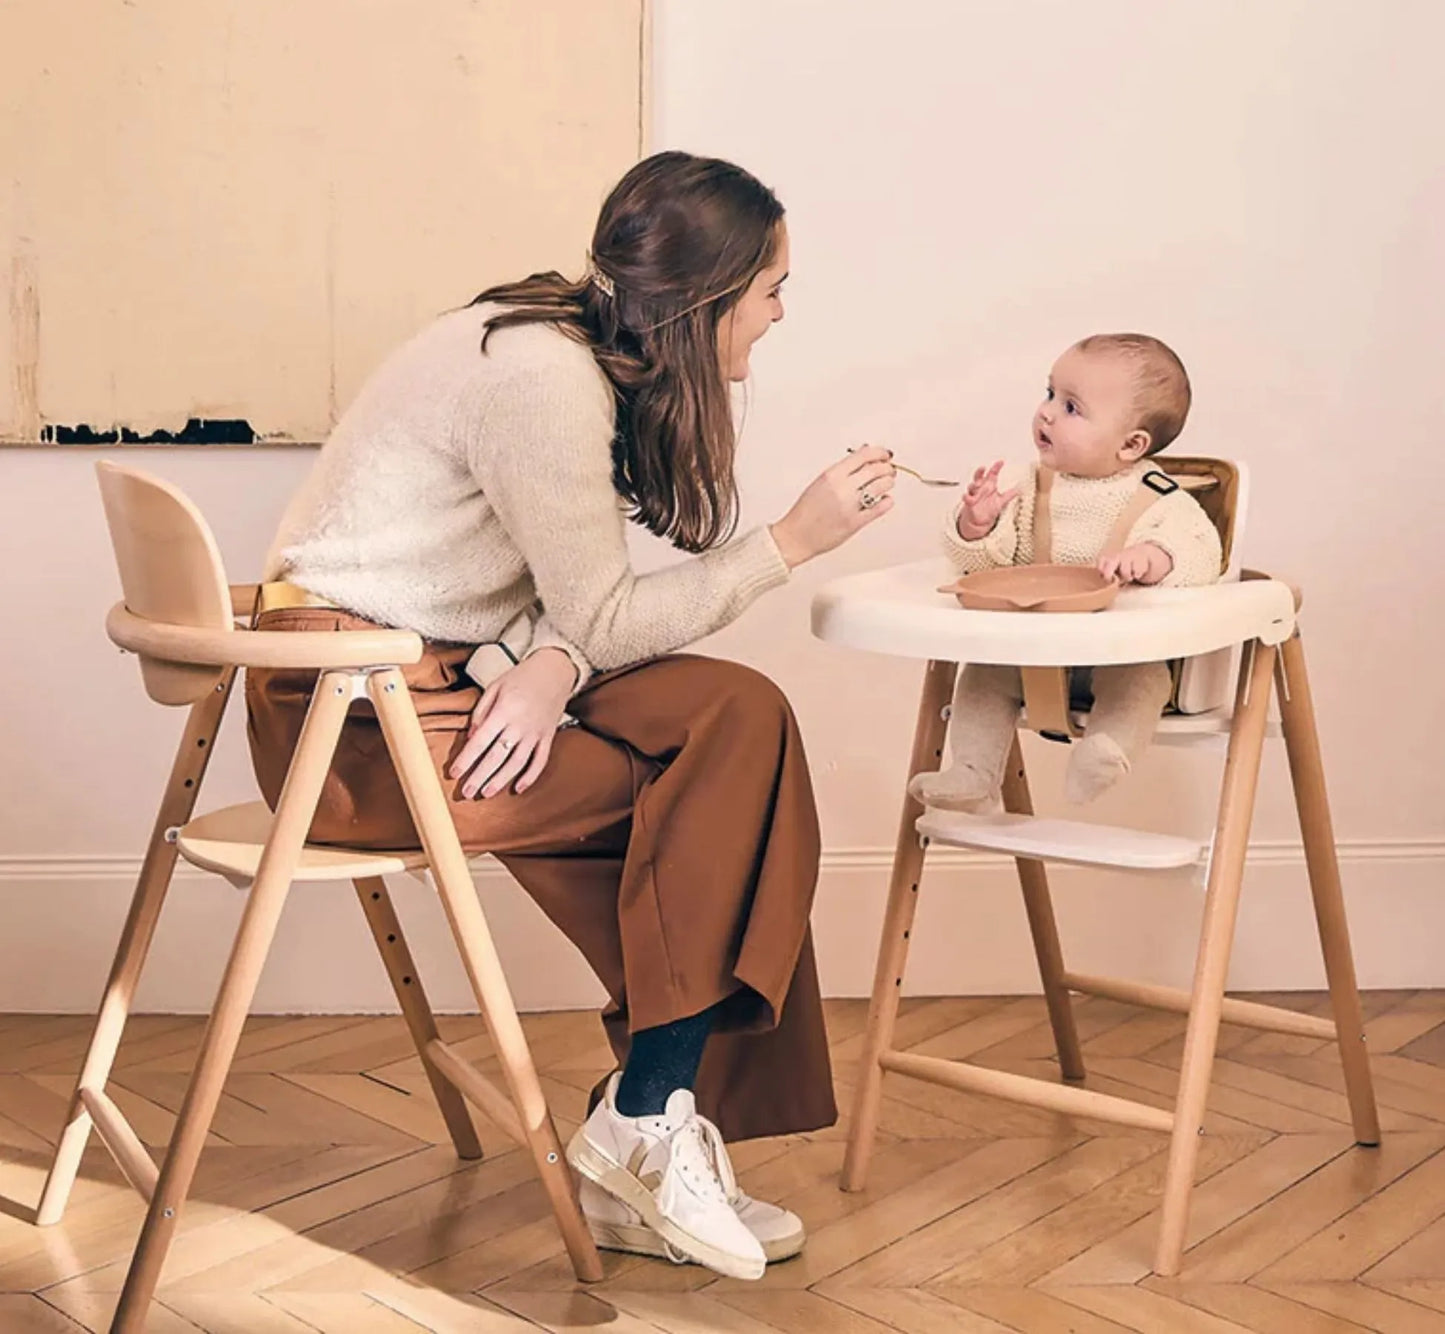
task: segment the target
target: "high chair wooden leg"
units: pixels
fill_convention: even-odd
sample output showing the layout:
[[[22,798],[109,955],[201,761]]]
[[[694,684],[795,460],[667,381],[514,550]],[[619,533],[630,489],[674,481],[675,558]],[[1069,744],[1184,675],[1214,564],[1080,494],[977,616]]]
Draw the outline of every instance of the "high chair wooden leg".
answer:
[[[149,841],[86,1054],[68,1110],[65,1126],[40,1199],[35,1220],[44,1227],[58,1222],[63,1215],[92,1127],[92,1118],[83,1101],[82,1090],[99,1092],[105,1087],[129,1014],[130,1006],[172,878],[177,855],[176,846],[167,840],[167,831],[190,819],[234,681],[235,669],[227,669],[211,693],[192,706]]]
[[[463,1096],[436,1068],[427,1048],[440,1035],[385,883],[381,876],[355,880],[354,885],[403,1015],[460,1159],[479,1159],[484,1155]]]
[[[603,1278],[601,1261],[579,1205],[575,1187],[482,908],[416,714],[400,671],[391,668],[371,675],[368,688],[465,967],[494,1042],[511,1098],[578,1279],[591,1282]]]
[[[1041,977],[1042,986],[1063,1077],[1069,1080],[1082,1080],[1086,1075],[1073,1014],[1070,994],[1064,980],[1065,969],[1044,864],[1036,860],[1016,858],[1016,866]],[[1005,808],[1008,812],[1032,815],[1033,810],[1020,741],[1016,732],[1004,773],[1002,791]]]
[[[148,1310],[226,1078],[317,804],[352,697],[351,676],[344,672],[326,672],[319,679],[278,804],[270,835],[260,860],[207,1029],[111,1327],[111,1334],[138,1334],[145,1326]]]
[[[914,825],[923,808],[907,790],[907,784],[916,774],[939,766],[947,723],[946,709],[951,699],[958,666],[951,662],[929,661],[924,676],[899,825],[889,893],[870,1003],[864,1051],[860,1064],[841,1183],[845,1191],[863,1190],[876,1134],[883,1072],[881,1059],[891,1046],[926,848]]]
[[[1282,726],[1301,829],[1310,885],[1329,987],[1337,1037],[1356,1141],[1372,1147],[1380,1142],[1380,1129],[1368,1058],[1360,997],[1356,980],[1322,760],[1302,642],[1297,633],[1282,645],[1276,674]]]
[[[1159,1275],[1171,1276],[1179,1270],[1185,1238],[1189,1203],[1223,1003],[1262,752],[1276,649],[1253,640],[1243,651],[1208,879],[1162,1205],[1162,1216],[1154,1268]]]

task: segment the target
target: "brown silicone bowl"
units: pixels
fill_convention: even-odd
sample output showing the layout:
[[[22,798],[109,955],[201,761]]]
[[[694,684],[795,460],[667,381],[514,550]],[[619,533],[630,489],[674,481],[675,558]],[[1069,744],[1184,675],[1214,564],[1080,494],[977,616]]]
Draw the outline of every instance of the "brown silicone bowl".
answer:
[[[974,573],[939,588],[939,592],[953,594],[963,608],[978,610],[1049,612],[1090,612],[1104,609],[1113,602],[1119,590],[1118,581],[1107,578],[1094,567],[1056,564],[1003,567]]]

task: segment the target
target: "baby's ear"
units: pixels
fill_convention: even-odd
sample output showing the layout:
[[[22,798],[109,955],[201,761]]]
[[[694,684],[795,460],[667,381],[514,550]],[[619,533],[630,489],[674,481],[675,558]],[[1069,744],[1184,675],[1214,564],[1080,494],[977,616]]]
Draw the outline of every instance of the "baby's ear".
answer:
[[[1148,430],[1136,429],[1126,436],[1120,450],[1120,458],[1127,462],[1135,462],[1147,455],[1152,445],[1152,435]]]

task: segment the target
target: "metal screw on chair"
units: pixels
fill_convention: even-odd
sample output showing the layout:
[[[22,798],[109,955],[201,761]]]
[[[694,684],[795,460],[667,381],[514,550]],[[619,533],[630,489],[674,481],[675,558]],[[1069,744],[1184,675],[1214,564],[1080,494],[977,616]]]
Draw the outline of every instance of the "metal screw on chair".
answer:
[[[394,692],[395,686],[395,682],[388,682],[383,689],[388,693]]]
[[[558,1155],[553,1151],[549,1151],[545,1160],[550,1164],[555,1164],[558,1160]]]

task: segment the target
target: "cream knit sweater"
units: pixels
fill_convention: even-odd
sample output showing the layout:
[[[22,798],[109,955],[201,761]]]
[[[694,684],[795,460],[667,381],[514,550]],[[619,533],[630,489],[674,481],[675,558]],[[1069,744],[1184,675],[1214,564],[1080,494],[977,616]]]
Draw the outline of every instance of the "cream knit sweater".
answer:
[[[480,351],[487,307],[471,307],[441,316],[398,350],[375,372],[340,419],[285,516],[268,560],[267,579],[284,579],[382,625],[413,629],[427,638],[458,643],[495,641],[522,616],[523,651],[560,646],[578,663],[580,687],[592,669],[609,670],[680,648],[730,623],[763,591],[787,580],[788,569],[766,527],[656,573],[634,574],[625,540],[626,520],[612,482],[613,393],[589,351],[548,324],[502,330]]]
[[[1145,459],[1108,478],[1085,478],[1062,473],[1056,476],[1050,495],[1053,551],[1041,558],[1040,563],[1095,564],[1114,526],[1137,489],[1140,477],[1155,465]],[[1169,553],[1174,565],[1161,586],[1196,586],[1216,582],[1221,574],[1222,554],[1218,532],[1198,503],[1182,489],[1159,498],[1139,519],[1129,533],[1126,546],[1151,541]],[[991,533],[977,541],[964,541],[957,532],[958,507],[950,509],[945,524],[944,545],[956,568],[965,573],[1002,566],[1034,563],[1033,524],[1038,465],[1030,465],[1025,473],[1005,467],[999,482],[1000,491],[1019,485],[1021,494],[1006,507]]]

